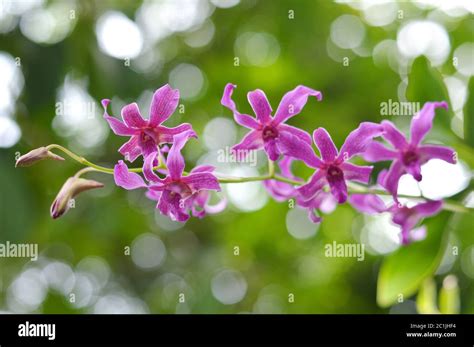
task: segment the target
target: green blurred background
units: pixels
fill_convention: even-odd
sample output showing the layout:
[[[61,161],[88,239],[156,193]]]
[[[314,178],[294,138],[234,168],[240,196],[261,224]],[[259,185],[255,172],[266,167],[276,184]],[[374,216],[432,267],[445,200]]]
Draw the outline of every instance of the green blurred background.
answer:
[[[397,231],[387,216],[363,217],[346,204],[324,218],[320,226],[308,223],[305,212],[271,200],[259,183],[228,186],[224,191],[230,204],[224,213],[178,224],[161,217],[141,191],[127,192],[115,186],[111,176],[90,173],[89,177],[105,183],[104,189],[84,193],[76,199],[75,207],[59,220],[51,220],[48,209],[64,181],[82,167],[76,161],[42,162],[30,168],[14,168],[15,157],[37,147],[53,143],[61,144],[97,163],[111,167],[121,158],[116,149],[127,139],[113,135],[102,118],[101,99],[112,98],[112,114],[119,117],[121,106],[137,100],[143,115],[147,116],[152,92],[167,82],[181,90],[181,112],[176,112],[166,125],[191,122],[200,139],[189,143],[184,152],[189,169],[196,163],[212,163],[223,173],[246,176],[265,171],[265,159],[261,155],[258,166],[216,163],[217,151],[238,142],[246,130],[235,125],[230,112],[219,104],[223,89],[228,81],[239,85],[234,94],[240,112],[252,114],[245,93],[256,88],[264,89],[275,111],[282,95],[300,83],[323,92],[323,102],[309,101],[302,112],[288,122],[309,131],[325,126],[338,146],[360,122],[390,119],[407,132],[411,116],[380,115],[383,102],[448,100],[451,111],[438,110],[434,128],[426,141],[454,146],[461,160],[456,166],[434,161],[423,168],[426,181],[419,187],[407,178],[400,184],[406,193],[421,193],[432,198],[448,197],[473,207],[472,187],[474,98],[471,77],[474,73],[473,2],[433,4],[437,1],[409,2],[339,2],[300,0],[184,1],[5,1],[0,1],[0,242],[38,243],[40,259],[0,258],[0,310],[4,312],[94,313],[402,313],[427,312],[414,295],[420,287],[427,289],[431,277],[438,289],[459,288],[462,313],[474,313],[474,238],[472,213],[443,213],[429,220],[427,240],[400,250]],[[324,246],[335,241],[339,243],[365,243],[365,259],[324,257]],[[376,291],[379,273],[385,265],[383,290]],[[306,178],[312,172],[299,163],[294,170]],[[377,163],[376,173],[389,163]]]

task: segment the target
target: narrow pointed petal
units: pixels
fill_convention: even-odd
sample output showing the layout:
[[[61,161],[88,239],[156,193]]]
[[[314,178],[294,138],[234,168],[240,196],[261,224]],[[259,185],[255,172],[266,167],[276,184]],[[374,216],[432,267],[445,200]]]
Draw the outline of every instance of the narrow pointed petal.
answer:
[[[381,198],[376,195],[370,194],[352,194],[349,198],[349,202],[354,208],[363,213],[371,214],[375,214],[387,211],[387,207]]]
[[[311,208],[312,209],[308,209],[308,217],[310,220],[312,222],[316,224],[321,222],[322,220],[322,218],[316,214],[315,210]]]
[[[279,124],[284,122],[288,119],[300,113],[306,103],[309,96],[313,96],[317,98],[318,102],[322,100],[322,93],[318,91],[312,89],[305,86],[299,85],[294,89],[285,94],[282,99],[275,114],[274,121],[273,119],[274,124]]]
[[[353,130],[348,136],[345,141],[340,150],[339,156],[345,160],[347,160],[355,155],[363,153],[372,142],[374,137],[380,136],[384,131],[383,127],[379,124],[374,123],[370,122],[362,122],[357,129]]]
[[[325,175],[325,171],[323,170],[317,170],[311,177],[307,183],[303,185],[298,188],[297,189],[298,194],[304,199],[302,200],[308,200],[312,198],[326,183],[326,180],[324,179]]]
[[[192,131],[188,131],[174,136],[174,141],[173,145],[170,150],[167,159],[167,165],[170,177],[173,179],[179,179],[182,175],[185,166],[185,162],[181,152],[182,149],[188,140],[189,138],[193,137],[197,138],[196,132]]]
[[[179,101],[180,94],[178,89],[173,89],[167,84],[155,91],[152,100],[150,107],[150,111],[149,126],[155,127],[160,124],[167,120],[173,113],[178,105]]]
[[[309,133],[296,127],[291,126],[286,124],[279,124],[277,128],[277,129],[280,133],[283,132],[287,132],[305,142],[309,145],[310,145],[311,147],[312,143],[311,137]]]
[[[417,115],[412,118],[411,126],[410,130],[411,134],[411,144],[416,146],[420,143],[432,127],[435,114],[435,109],[441,107],[448,110],[448,104],[445,102],[426,102]]]
[[[248,93],[248,100],[251,105],[254,112],[256,116],[258,121],[263,124],[267,124],[271,122],[272,118],[271,117],[272,109],[265,94],[262,90],[258,89]]]
[[[232,147],[232,151],[247,151],[261,149],[263,146],[263,142],[262,135],[261,131],[253,130],[252,130],[244,136],[244,137],[239,144],[237,144]]]
[[[173,141],[173,137],[178,134],[188,131],[193,131],[192,125],[188,123],[183,123],[178,126],[173,128],[169,128],[164,126],[158,126],[155,128],[157,133],[158,133],[158,142],[159,144],[168,143],[172,143]]]
[[[367,147],[365,152],[363,152],[363,157],[366,161],[373,162],[385,161],[392,160],[396,158],[398,154],[397,152],[389,149],[379,142],[373,140]]]
[[[442,208],[443,202],[441,201],[427,201],[429,202],[421,203],[419,204],[413,207],[413,208],[420,217],[423,217],[432,216],[438,213]]]
[[[138,139],[138,144],[141,150],[142,155],[145,157],[154,152],[158,151],[158,146],[153,138],[149,137],[149,138],[145,140],[140,136]]]
[[[383,127],[384,132],[382,136],[385,139],[397,150],[401,150],[407,147],[408,143],[405,137],[396,127],[392,122],[385,120],[380,123]]]
[[[181,181],[187,184],[193,191],[206,190],[213,190],[220,191],[221,189],[218,181],[216,177],[212,174],[208,172],[201,172],[199,173],[193,173],[187,176],[182,177]]]
[[[279,134],[279,136],[277,139],[277,144],[280,152],[285,155],[304,161],[307,165],[313,168],[319,168],[323,167],[324,163],[315,154],[313,149],[310,145],[289,133],[285,132]]]
[[[130,140],[121,146],[118,151],[124,156],[127,161],[131,162],[135,161],[138,156],[140,156],[142,151],[139,145],[139,138],[136,134],[130,138]]]
[[[168,216],[175,221],[184,222],[188,220],[190,216],[186,211],[185,207],[182,205],[181,198],[179,194],[171,194],[171,192],[167,190],[164,190],[158,203],[157,206],[161,213]]]
[[[392,161],[392,163],[385,177],[383,184],[382,184],[385,189],[392,194],[392,195],[397,203],[398,201],[397,197],[398,185],[401,176],[405,173],[405,169],[403,165],[399,160]]]
[[[142,128],[147,126],[147,121],[144,120],[141,115],[137,104],[136,103],[132,103],[123,107],[121,111],[122,117],[126,125],[131,128]]]
[[[320,153],[321,158],[327,162],[332,161],[338,156],[338,151],[328,132],[323,128],[317,128],[313,133],[313,139]]]
[[[455,152],[453,149],[444,146],[436,145],[422,145],[418,147],[418,153],[420,157],[420,160],[423,164],[431,159],[440,159],[449,163],[454,164],[457,162]]]
[[[207,201],[204,207],[206,213],[211,214],[216,214],[221,212],[226,208],[227,204],[227,200],[224,196],[219,202],[214,205],[210,205]]]
[[[231,97],[234,89],[237,87],[229,82],[225,87],[223,96],[221,100],[221,104],[229,109],[233,112],[234,118],[238,124],[251,129],[257,129],[261,127],[260,123],[254,118],[250,116],[245,114],[241,114],[236,108],[235,104]]]
[[[370,175],[374,167],[370,166],[360,166],[356,165],[346,162],[345,162],[340,165],[340,168],[343,170],[345,179],[360,182],[366,184],[368,184],[370,180]]]
[[[146,156],[144,162],[143,169],[143,173],[145,177],[148,181],[155,182],[163,183],[163,180],[154,172],[153,168],[158,154],[157,152],[153,152]]]
[[[280,152],[277,146],[277,141],[275,140],[268,140],[264,142],[264,148],[270,160],[275,161],[277,161],[280,155]]]
[[[137,133],[137,130],[135,129],[130,128],[125,124],[121,122],[117,119],[107,114],[107,107],[111,100],[107,99],[103,99],[101,102],[104,108],[104,113],[103,117],[108,123],[112,130],[116,135],[123,136],[128,136],[133,135]]]
[[[121,160],[114,166],[114,178],[116,185],[128,190],[131,190],[139,188],[143,188],[147,186],[141,176],[136,173],[128,171],[128,168],[124,162]]]

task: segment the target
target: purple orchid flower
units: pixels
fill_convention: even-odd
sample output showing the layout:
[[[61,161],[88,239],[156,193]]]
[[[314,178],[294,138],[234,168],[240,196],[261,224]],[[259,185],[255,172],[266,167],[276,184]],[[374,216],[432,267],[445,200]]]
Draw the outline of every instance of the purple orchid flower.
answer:
[[[315,96],[319,102],[322,98],[321,92],[309,88],[301,85],[284,95],[279,105],[274,117],[272,117],[272,109],[263,91],[258,89],[248,93],[248,100],[252,107],[256,115],[256,119],[246,114],[242,114],[237,110],[234,102],[231,97],[236,85],[228,83],[225,88],[223,96],[221,100],[221,104],[231,110],[237,123],[245,127],[252,129],[243,139],[240,143],[231,148],[238,153],[245,153],[252,150],[264,149],[268,156],[272,161],[276,161],[281,154],[280,143],[291,141],[294,137],[311,145],[311,137],[307,132],[292,126],[285,124],[288,119],[300,113],[306,103],[309,96]],[[291,156],[291,152],[287,154]]]
[[[328,132],[323,128],[319,128],[313,132],[313,139],[319,150],[322,159],[318,158],[311,147],[305,142],[294,139],[290,144],[291,148],[283,146],[283,153],[292,152],[295,158],[302,160],[309,166],[318,170],[312,176],[307,184],[301,186],[297,190],[303,201],[311,201],[321,189],[329,183],[330,191],[339,203],[344,203],[347,199],[347,191],[346,180],[348,180],[365,183],[369,182],[371,172],[373,167],[369,166],[359,166],[346,162],[354,156],[364,152],[367,146],[373,138],[382,134],[383,130],[381,125],[369,122],[362,122],[360,126],[349,134],[341,148],[339,153]]]
[[[295,199],[296,205],[304,208],[308,210],[308,216],[311,221],[318,224],[322,219],[314,210],[320,210],[325,213],[331,213],[336,207],[337,203],[334,197],[330,193],[320,190],[314,197],[307,201],[303,200],[298,194],[297,189],[293,184],[275,180],[265,180],[263,183],[268,193],[277,201],[286,201],[290,199]],[[280,170],[280,176],[304,183],[304,180],[294,175],[291,170],[291,165],[295,159],[291,157],[285,156],[278,163]]]
[[[147,196],[151,199],[158,201],[157,206],[161,213],[168,216],[173,220],[183,222],[189,219],[189,210],[194,216],[203,217],[206,212],[211,213],[216,213],[220,211],[225,207],[225,203],[221,202],[215,206],[210,206],[208,203],[210,199],[209,190],[220,191],[220,186],[218,181],[212,172],[215,169],[211,166],[199,166],[193,169],[187,176],[183,176],[185,163],[181,151],[187,141],[191,137],[197,137],[194,131],[188,131],[174,136],[173,140],[173,144],[170,150],[166,161],[167,165],[167,174],[165,178],[160,178],[153,170],[153,166],[156,160],[158,153],[155,151],[146,156],[143,171],[145,178],[152,183],[148,186],[140,175],[129,171],[122,160],[114,167],[114,176],[116,184],[126,189],[148,188]]]
[[[117,118],[110,116],[107,112],[107,107],[110,102],[109,98],[101,101],[104,108],[104,116],[114,133],[121,136],[131,136],[130,140],[120,147],[119,151],[128,161],[132,162],[140,155],[146,156],[159,150],[159,145],[165,143],[171,143],[173,140],[173,136],[193,129],[190,124],[185,123],[173,128],[170,128],[160,125],[165,121],[174,113],[179,101],[179,90],[173,89],[167,83],[154,93],[150,108],[150,116],[148,120],[144,119],[141,115],[137,103],[132,103],[123,107],[121,112],[124,123],[120,122]]]
[[[355,208],[361,212],[369,214],[375,214],[385,212],[390,212],[392,215],[392,221],[401,227],[401,240],[403,245],[407,245],[412,241],[422,240],[426,235],[426,227],[422,226],[415,229],[416,226],[421,219],[437,214],[442,209],[442,201],[430,201],[418,204],[412,207],[409,207],[396,203],[389,207],[388,208],[379,196],[371,194],[352,194],[349,199],[350,204]]]
[[[421,166],[432,159],[440,159],[452,164],[456,163],[455,152],[450,148],[437,145],[421,145],[420,143],[432,127],[433,119],[435,115],[435,108],[442,107],[448,110],[448,106],[446,102],[426,102],[422,109],[411,121],[411,138],[409,142],[405,137],[395,126],[392,122],[385,120],[381,122],[385,132],[383,136],[395,149],[390,149],[381,144],[380,142],[374,141],[369,145],[363,156],[366,161],[375,162],[389,160],[393,160],[384,182],[383,186],[391,193],[396,201],[399,179],[403,174],[408,173],[418,181],[422,181]]]

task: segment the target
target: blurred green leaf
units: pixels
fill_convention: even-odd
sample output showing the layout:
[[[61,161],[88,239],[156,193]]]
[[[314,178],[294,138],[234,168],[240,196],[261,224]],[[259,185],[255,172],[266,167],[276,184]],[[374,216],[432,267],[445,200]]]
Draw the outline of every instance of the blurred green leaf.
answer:
[[[437,298],[436,285],[435,281],[431,277],[426,279],[422,284],[418,293],[416,303],[418,312],[424,314],[435,314],[440,313],[436,305]]]
[[[441,313],[446,314],[459,314],[460,310],[460,306],[459,289],[457,277],[453,275],[449,275],[444,279],[442,288],[440,289],[439,300],[439,305]]]
[[[382,307],[388,307],[396,302],[401,293],[405,298],[415,294],[418,289],[425,279],[434,273],[442,259],[448,239],[447,223],[452,213],[444,212],[434,218],[432,218],[425,223],[427,230],[427,236],[425,240],[401,248],[386,258],[382,263],[378,278],[377,291],[377,303]]]
[[[468,86],[469,95],[464,108],[464,134],[465,140],[469,145],[474,147],[474,79],[470,78]]]

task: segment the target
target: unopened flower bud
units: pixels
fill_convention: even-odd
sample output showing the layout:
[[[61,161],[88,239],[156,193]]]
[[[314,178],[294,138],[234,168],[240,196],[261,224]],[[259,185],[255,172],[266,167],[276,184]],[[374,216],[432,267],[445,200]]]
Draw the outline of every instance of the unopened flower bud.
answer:
[[[64,184],[52,204],[50,213],[52,218],[57,219],[68,211],[70,207],[70,202],[75,196],[84,191],[96,188],[100,188],[104,186],[102,183],[96,181],[75,177],[70,177]]]
[[[65,160],[62,157],[51,152],[45,147],[42,147],[35,149],[18,158],[16,162],[15,167],[25,167],[30,166],[34,164],[39,161],[46,159],[51,159],[61,161]]]

